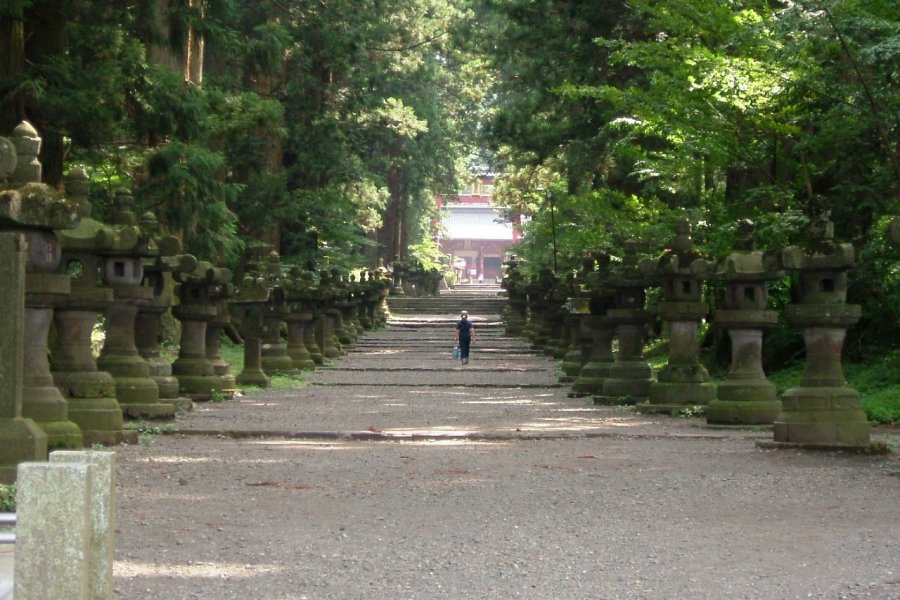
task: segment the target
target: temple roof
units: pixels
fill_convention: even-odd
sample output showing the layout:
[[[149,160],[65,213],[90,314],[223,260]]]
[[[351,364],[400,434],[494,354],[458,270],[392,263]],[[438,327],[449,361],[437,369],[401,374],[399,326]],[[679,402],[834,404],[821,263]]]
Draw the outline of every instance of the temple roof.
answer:
[[[492,240],[513,241],[513,229],[511,224],[507,222],[502,222],[500,215],[494,207],[487,205],[478,205],[448,204],[444,208],[443,228],[445,232],[444,239],[467,240]]]

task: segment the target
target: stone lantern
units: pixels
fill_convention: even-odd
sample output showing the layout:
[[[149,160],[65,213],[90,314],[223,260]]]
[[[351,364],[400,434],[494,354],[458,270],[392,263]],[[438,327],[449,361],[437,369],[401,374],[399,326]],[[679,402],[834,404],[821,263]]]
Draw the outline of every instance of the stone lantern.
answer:
[[[507,291],[508,302],[504,312],[505,332],[511,336],[520,336],[527,320],[527,294],[525,290],[525,278],[521,271],[521,261],[513,254],[509,260],[504,263],[506,267],[504,277],[500,286]]]
[[[555,275],[547,296],[547,308],[545,322],[547,343],[543,349],[544,353],[557,359],[563,359],[568,349],[570,337],[570,328],[568,324],[569,313],[566,303],[572,294],[573,278],[568,276],[564,278]]]
[[[30,123],[22,122],[13,132],[16,159],[12,177],[13,185],[3,190],[1,220],[3,229],[22,234],[27,252],[25,283],[23,388],[22,393],[21,416],[33,419],[47,435],[47,448],[80,448],[83,443],[82,431],[68,416],[68,403],[54,383],[49,366],[48,337],[55,305],[65,300],[70,295],[70,276],[57,272],[61,261],[61,243],[57,231],[72,229],[78,225],[79,219],[74,207],[48,186],[41,183],[41,165],[37,158],[42,141]]]
[[[763,330],[777,323],[777,313],[766,310],[768,295],[766,282],[784,277],[784,273],[778,269],[777,258],[757,250],[753,239],[754,225],[750,220],[739,222],[739,238],[736,250],[717,265],[713,278],[724,283],[726,287],[724,307],[715,311],[714,322],[727,329],[731,340],[731,364],[727,376],[717,385],[717,399],[710,401],[706,414],[708,424],[741,425],[766,425],[773,422],[781,410],[781,402],[777,399],[775,386],[765,378],[762,366],[762,352]]]
[[[319,273],[319,302],[320,311],[324,317],[321,321],[321,330],[317,332],[317,340],[325,358],[336,358],[345,353],[338,337],[340,327],[341,311],[333,305],[339,300],[339,292],[334,283],[330,272],[322,269]]]
[[[583,324],[589,330],[592,345],[589,359],[582,367],[572,387],[572,396],[587,396],[601,393],[604,381],[609,374],[609,369],[613,363],[612,343],[614,336],[614,327],[608,317],[608,311],[612,306],[613,297],[605,279],[609,276],[611,257],[607,254],[599,254],[594,257],[597,262],[598,269],[590,272],[586,276],[589,299],[590,314],[583,317]]]
[[[310,292],[313,287],[312,274],[297,267],[292,267],[285,279],[285,289],[289,312],[285,319],[287,324],[287,353],[292,362],[293,368],[300,370],[311,370],[315,368],[315,362],[307,345],[305,334],[314,317]]]
[[[180,391],[198,401],[208,401],[213,393],[226,394],[231,392],[230,381],[217,372],[207,353],[207,324],[219,315],[219,302],[231,296],[231,273],[228,269],[216,267],[207,261],[200,261],[196,269],[190,272],[174,272],[173,276],[178,283],[176,290],[180,302],[172,309],[173,316],[180,321],[182,326],[179,355],[172,365],[172,372],[179,381]]]
[[[701,321],[708,315],[709,307],[703,300],[703,282],[710,270],[710,264],[693,249],[690,224],[686,218],[676,224],[676,234],[668,249],[655,261],[642,261],[641,268],[645,274],[658,278],[662,285],[664,300],[658,304],[658,315],[667,326],[669,333],[669,356],[667,364],[657,373],[657,380],[651,384],[648,403],[638,405],[638,412],[661,413],[673,413],[690,406],[706,405],[715,398],[716,390],[705,367],[699,362],[699,343],[698,334]]]
[[[182,253],[181,241],[172,236],[157,237],[158,255],[144,260],[144,275],[142,284],[151,290],[152,294],[148,300],[140,304],[135,322],[136,342],[139,354],[145,359],[150,368],[150,376],[158,385],[160,402],[172,404],[176,410],[190,410],[192,403],[190,398],[180,396],[179,381],[172,374],[171,364],[161,354],[159,342],[159,333],[163,315],[171,309],[173,296],[171,272],[191,272],[197,268],[198,262],[194,256]],[[158,221],[153,213],[147,213],[141,218],[142,229],[158,236]]]
[[[129,190],[123,188],[116,191],[111,223],[123,229],[131,228],[138,233],[137,242],[129,248],[113,248],[101,250],[103,260],[101,271],[103,282],[114,290],[114,301],[107,311],[106,337],[103,348],[97,363],[99,369],[111,373],[116,383],[116,397],[125,415],[129,417],[159,419],[175,417],[175,407],[171,402],[160,402],[158,384],[151,376],[149,363],[141,356],[137,348],[135,327],[137,315],[140,307],[152,301],[153,290],[143,285],[143,260],[158,256],[159,252],[150,232],[140,229],[133,211],[133,200]]]
[[[26,188],[40,187],[40,164],[37,160],[37,150],[25,148],[20,156],[15,140],[0,137],[0,276],[5,284],[0,287],[0,388],[0,482],[7,483],[15,481],[17,464],[25,461],[44,460],[47,456],[47,434],[29,416],[23,416],[23,374],[25,357],[24,348],[26,338],[25,315],[26,272],[35,258],[35,248],[29,247],[29,239],[40,233],[76,226],[75,216],[51,194],[27,195]],[[13,134],[17,137],[38,138],[33,128],[24,122]],[[18,168],[20,159],[25,168]]]
[[[623,261],[611,270],[606,282],[613,296],[611,306],[607,312],[607,319],[615,328],[615,334],[618,340],[618,352],[599,393],[594,395],[594,402],[598,404],[639,404],[647,401],[652,380],[652,370],[643,355],[646,327],[653,315],[645,309],[646,289],[654,284],[654,280],[641,272],[638,265],[637,242],[630,240],[625,243]]]
[[[268,387],[271,381],[262,368],[262,345],[266,327],[266,316],[270,299],[271,289],[265,277],[257,273],[247,273],[229,301],[229,309],[232,316],[238,322],[244,343],[244,355],[243,369],[236,379],[238,385]]]
[[[71,276],[71,294],[55,308],[54,321],[57,334],[52,359],[53,378],[56,385],[67,399],[70,417],[82,430],[85,445],[101,444],[114,445],[124,442],[133,443],[137,441],[137,432],[123,429],[123,411],[116,397],[116,382],[108,372],[98,369],[92,347],[92,333],[100,314],[105,313],[114,303],[114,289],[101,280],[100,273],[108,254],[117,251],[125,252],[138,244],[139,233],[135,227],[106,225],[91,218],[92,207],[88,198],[89,184],[84,169],[74,168],[66,179],[66,194],[75,204],[81,219],[78,227],[61,233],[62,252],[61,271]]]
[[[281,327],[291,310],[287,297],[285,277],[279,262],[278,252],[270,251],[267,256],[268,260],[260,263],[260,271],[270,289],[269,302],[266,309],[265,322],[265,331],[262,348],[262,368],[269,375],[277,373],[288,373],[296,370],[291,358],[288,354],[286,341],[281,337]]]
[[[593,270],[594,260],[592,256],[583,260],[582,269],[569,275],[571,279],[568,287],[569,293],[565,306],[568,313],[566,321],[569,344],[561,366],[564,375],[559,377],[559,381],[570,383],[575,381],[580,373],[582,366],[588,361],[590,354],[590,344],[587,345],[587,352],[585,352],[585,339],[589,334],[583,319],[590,314],[590,300],[587,290],[586,276]]]
[[[390,274],[383,264],[383,259],[378,259],[378,266],[373,274],[373,293],[377,292],[379,299],[376,306],[375,319],[376,327],[382,328],[386,326],[387,320],[389,316],[389,308],[387,300],[391,287],[391,281]]]
[[[870,425],[860,406],[859,394],[848,386],[842,372],[841,353],[847,329],[857,322],[861,314],[861,306],[846,304],[847,286],[847,271],[857,262],[852,244],[834,241],[834,224],[826,217],[821,217],[812,223],[804,246],[792,246],[782,250],[783,267],[799,272],[798,301],[785,307],[785,315],[789,324],[803,328],[806,356],[805,367],[800,386],[785,391],[782,398],[784,407],[774,422],[775,443],[816,447],[866,447],[870,440]]]

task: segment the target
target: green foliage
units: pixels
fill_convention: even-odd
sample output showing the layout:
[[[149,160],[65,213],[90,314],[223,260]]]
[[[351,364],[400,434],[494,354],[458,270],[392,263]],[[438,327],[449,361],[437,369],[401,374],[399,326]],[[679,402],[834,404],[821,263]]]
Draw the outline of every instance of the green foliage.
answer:
[[[153,425],[143,420],[132,421],[126,422],[124,428],[132,431],[136,431],[142,436],[147,436],[170,435],[178,432],[177,427],[172,423],[167,423],[161,426]]]
[[[185,251],[203,257],[211,258],[231,264],[235,261],[242,246],[236,235],[237,218],[228,206],[236,201],[239,185],[222,182],[220,172],[224,165],[223,156],[204,147],[174,141],[159,149],[150,159],[148,183],[139,189],[136,197],[144,207],[154,211],[164,225],[182,233],[185,241]]]
[[[15,512],[16,508],[16,495],[17,487],[15,483],[10,484],[0,484],[0,511],[9,512]]]

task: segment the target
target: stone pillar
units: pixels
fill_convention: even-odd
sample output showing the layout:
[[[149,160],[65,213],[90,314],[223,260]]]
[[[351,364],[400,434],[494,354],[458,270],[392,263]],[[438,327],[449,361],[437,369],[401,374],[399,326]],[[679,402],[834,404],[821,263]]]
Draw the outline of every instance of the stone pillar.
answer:
[[[88,579],[86,600],[110,600],[113,596],[113,573],[115,538],[115,511],[116,465],[115,454],[111,452],[81,451],[57,451],[50,454],[50,462],[61,464],[90,464],[89,475],[90,498],[89,511],[89,549],[86,566]]]
[[[30,600],[63,599],[84,600],[88,598],[91,587],[91,525],[93,466],[85,463],[22,463],[19,467],[18,476],[14,592],[15,600]]]
[[[47,435],[33,420],[22,416],[22,374],[23,370],[25,266],[26,258],[24,237],[18,233],[0,232],[0,278],[4,283],[0,288],[0,483],[12,483],[16,478],[16,464],[26,461],[43,460],[47,455]]]
[[[575,381],[580,373],[582,366],[581,331],[583,319],[587,313],[586,308],[584,313],[580,312],[578,308],[573,306],[569,309],[573,311],[568,318],[567,325],[570,331],[569,337],[570,341],[567,351],[563,359],[562,368],[564,375],[559,378],[560,382],[565,382],[570,383]],[[572,298],[570,301],[570,305],[578,299]]]
[[[594,403],[599,404],[637,404],[647,401],[652,380],[652,369],[643,357],[644,331],[650,319],[650,312],[639,309],[612,309],[608,312],[610,321],[614,324],[619,347],[614,362],[609,368],[608,377],[604,380],[601,393],[594,396]]]
[[[23,416],[34,419],[47,435],[48,448],[81,448],[83,444],[82,434],[78,425],[68,419],[68,403],[55,385],[50,371],[48,342],[49,330],[53,317],[53,304],[62,301],[70,292],[69,276],[35,272],[26,274],[25,345],[25,366],[23,382]],[[44,245],[43,241],[31,237],[29,245]]]
[[[834,241],[833,225],[826,217],[812,223],[807,239],[809,248],[789,247],[782,252],[784,267],[799,271],[799,302],[786,306],[785,316],[791,325],[803,328],[806,353],[805,369],[800,385],[783,393],[783,409],[774,422],[774,441],[780,445],[819,448],[864,448],[870,443],[870,425],[860,406],[859,394],[848,386],[842,371],[841,353],[847,329],[857,322],[861,314],[861,306],[846,304],[847,272],[856,261],[853,245]]]
[[[178,358],[172,363],[172,371],[178,380],[181,392],[196,400],[208,400],[213,389],[213,380],[214,370],[206,355],[206,333],[207,323],[215,317],[216,309],[210,304],[180,304],[173,307],[172,315],[181,322],[181,332]]]

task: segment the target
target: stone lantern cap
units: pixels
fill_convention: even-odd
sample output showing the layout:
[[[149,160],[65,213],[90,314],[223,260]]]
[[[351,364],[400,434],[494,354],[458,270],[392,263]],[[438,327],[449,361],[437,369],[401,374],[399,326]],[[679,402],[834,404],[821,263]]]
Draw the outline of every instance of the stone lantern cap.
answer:
[[[819,217],[810,223],[809,232],[804,246],[793,246],[783,249],[782,260],[785,267],[799,271],[799,301],[786,306],[785,315],[790,323],[798,326],[827,325],[838,327],[848,327],[857,321],[861,315],[859,306],[846,304],[848,282],[847,271],[857,262],[853,244],[835,242],[834,237],[834,227],[827,214]]]
[[[285,287],[289,301],[299,301],[311,299],[315,297],[315,287],[314,274],[310,271],[305,270],[298,266],[294,266],[289,269],[285,281]]]
[[[733,281],[762,282],[774,280],[784,277],[785,273],[780,267],[777,255],[757,250],[754,238],[755,225],[749,218],[738,222],[738,237],[735,250],[717,263],[711,279],[727,282]]]
[[[247,275],[235,289],[233,294],[229,301],[230,303],[241,304],[263,304],[269,301],[271,293],[271,288],[263,277]]]
[[[641,261],[640,268],[645,275],[656,276],[662,283],[665,301],[671,305],[667,307],[660,306],[661,315],[665,318],[664,312],[677,312],[702,313],[702,281],[708,277],[711,271],[711,264],[693,248],[690,223],[685,217],[676,223],[676,235],[658,259]]]
[[[88,197],[89,191],[89,181],[85,172],[81,167],[75,167],[66,178],[65,187],[67,196],[81,218],[78,227],[61,233],[62,251],[70,253],[101,254],[125,254],[132,248],[137,247],[140,231],[135,227],[116,227],[105,224],[92,218],[92,206]]]
[[[655,273],[646,273],[641,270],[637,252],[638,244],[637,240],[627,240],[624,245],[624,251],[622,259],[613,262],[606,278],[606,284],[613,297],[612,307],[607,312],[608,317],[616,323],[637,323],[649,320],[651,316],[649,312],[644,309],[646,298],[646,289],[656,284]]]
[[[41,182],[41,165],[37,158],[40,150],[41,140],[36,131],[26,120],[14,129],[12,139],[0,137],[0,227],[7,226],[19,228],[54,230],[66,230],[75,228],[79,222],[79,216],[75,206],[56,191]]]
[[[785,268],[803,271],[848,271],[856,262],[856,255],[853,245],[849,243],[840,243],[834,240],[834,225],[827,215],[822,215],[809,224],[807,239],[803,245],[789,246],[782,251],[782,261]]]

